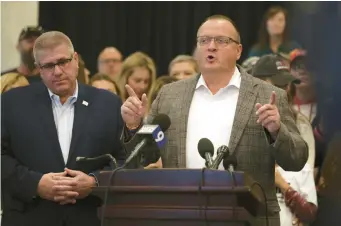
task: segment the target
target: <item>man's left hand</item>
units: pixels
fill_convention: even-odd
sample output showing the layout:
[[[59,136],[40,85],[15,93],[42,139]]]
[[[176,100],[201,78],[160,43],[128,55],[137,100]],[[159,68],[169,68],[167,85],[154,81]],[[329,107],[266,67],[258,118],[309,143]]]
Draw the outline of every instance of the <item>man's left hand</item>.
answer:
[[[257,123],[261,124],[264,128],[266,128],[273,138],[276,138],[279,130],[280,128],[280,115],[277,107],[275,103],[276,101],[276,93],[273,91],[271,95],[270,100],[268,104],[262,105],[259,103],[256,104],[256,114],[258,117]]]
[[[84,173],[80,171],[73,170],[66,168],[65,167],[65,172],[66,170],[67,174],[73,178],[70,180],[64,180],[62,179],[58,181],[54,188],[55,189],[59,191],[63,191],[65,189],[71,189],[72,191],[76,191],[79,195],[78,194],[77,199],[82,199],[88,196],[91,192],[93,187],[95,187],[96,183],[95,178]],[[66,204],[70,202],[64,201],[63,201],[59,204]]]

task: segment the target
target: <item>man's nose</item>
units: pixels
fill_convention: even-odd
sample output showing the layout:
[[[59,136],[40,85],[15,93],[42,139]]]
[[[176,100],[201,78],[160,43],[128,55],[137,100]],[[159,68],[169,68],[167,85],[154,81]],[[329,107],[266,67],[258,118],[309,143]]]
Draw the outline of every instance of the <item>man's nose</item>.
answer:
[[[54,69],[54,73],[55,75],[59,75],[63,73],[63,72],[60,66],[59,65],[55,65]]]
[[[211,51],[216,51],[217,50],[217,46],[215,41],[216,40],[212,39],[209,44],[208,46],[208,50]]]

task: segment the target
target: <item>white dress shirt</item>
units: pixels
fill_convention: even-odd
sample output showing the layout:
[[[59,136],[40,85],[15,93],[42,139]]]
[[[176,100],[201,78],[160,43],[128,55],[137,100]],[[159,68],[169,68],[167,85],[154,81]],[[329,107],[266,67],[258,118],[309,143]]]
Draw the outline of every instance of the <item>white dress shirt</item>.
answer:
[[[317,205],[317,198],[316,189],[314,181],[313,168],[307,163],[302,170],[298,172],[285,171],[279,166],[276,167],[281,175],[287,183],[289,183],[291,187],[304,197],[307,201]],[[294,216],[286,205],[282,193],[277,193],[277,197],[280,208],[281,209],[280,214],[280,218],[281,226],[292,226],[292,221],[294,220]]]
[[[67,163],[69,152],[72,136],[73,125],[74,117],[74,103],[76,102],[78,95],[78,84],[77,82],[75,91],[73,95],[68,98],[64,104],[61,103],[59,96],[53,93],[48,88],[48,91],[52,101],[52,107],[54,119],[57,130],[59,142],[64,160],[65,164]]]
[[[226,87],[221,88],[214,96],[208,88],[204,79],[201,75],[198,81],[191,104],[188,118],[186,148],[186,168],[201,168],[205,167],[205,160],[200,155],[197,148],[198,143],[201,138],[208,138],[213,143],[215,151],[214,159],[217,153],[217,149],[221,146],[224,145],[228,146],[232,129],[238,99],[241,80],[241,76],[237,66],[229,83]],[[219,169],[224,169],[221,162]]]

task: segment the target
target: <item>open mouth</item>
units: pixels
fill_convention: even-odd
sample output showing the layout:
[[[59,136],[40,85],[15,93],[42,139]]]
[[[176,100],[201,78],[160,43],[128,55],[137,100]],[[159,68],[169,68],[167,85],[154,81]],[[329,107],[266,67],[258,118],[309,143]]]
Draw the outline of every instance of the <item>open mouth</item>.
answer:
[[[215,60],[215,57],[212,55],[208,55],[207,58],[207,60],[211,62]]]

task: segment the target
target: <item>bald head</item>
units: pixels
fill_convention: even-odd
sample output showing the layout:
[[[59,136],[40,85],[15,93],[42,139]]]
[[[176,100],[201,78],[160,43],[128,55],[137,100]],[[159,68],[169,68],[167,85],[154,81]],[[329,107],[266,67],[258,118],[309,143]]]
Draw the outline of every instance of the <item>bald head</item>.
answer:
[[[107,47],[103,49],[100,53],[98,57],[98,61],[100,61],[102,59],[107,57],[108,56],[115,56],[117,59],[122,60],[122,55],[121,53],[117,48],[113,47]]]
[[[109,76],[113,79],[117,76],[120,71],[121,67],[122,57],[122,55],[119,50],[114,47],[106,47],[106,48],[102,50],[98,57],[98,71]]]
[[[210,26],[212,26],[213,23],[222,25],[228,29],[231,34],[231,38],[232,38],[240,43],[241,41],[240,34],[233,21],[228,17],[221,15],[214,15],[209,17],[201,24],[201,25],[198,30],[197,35],[197,36],[201,36],[203,35],[199,33],[203,30],[201,29]]]

